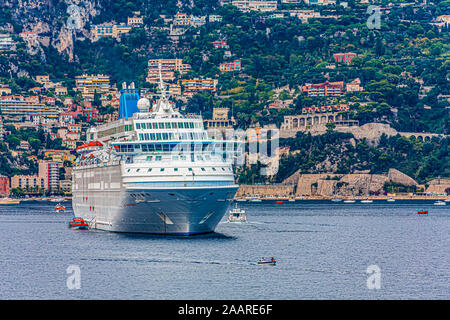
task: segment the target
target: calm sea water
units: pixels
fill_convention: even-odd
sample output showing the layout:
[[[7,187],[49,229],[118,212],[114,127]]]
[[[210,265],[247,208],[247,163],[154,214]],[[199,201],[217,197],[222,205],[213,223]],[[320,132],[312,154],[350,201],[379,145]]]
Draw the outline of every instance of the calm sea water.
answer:
[[[450,206],[433,206],[431,202],[401,202],[389,203],[381,201],[370,204],[350,204],[326,202],[298,201],[281,205],[273,203],[239,203],[247,212],[249,222],[245,224],[228,224],[225,216],[214,234],[190,237],[173,237],[121,234],[99,231],[68,230],[67,225],[73,213],[69,203],[65,203],[69,210],[60,215],[53,211],[55,203],[30,202],[19,205],[0,206],[0,299],[450,299]],[[66,283],[68,276],[67,269],[69,265],[79,265],[81,289],[69,290]],[[367,282],[369,275],[366,271],[369,265],[377,265],[381,271],[381,289],[368,289]],[[263,256],[274,256],[278,261],[277,266],[257,266],[256,261]],[[418,215],[417,211],[424,208],[429,210],[429,216]]]

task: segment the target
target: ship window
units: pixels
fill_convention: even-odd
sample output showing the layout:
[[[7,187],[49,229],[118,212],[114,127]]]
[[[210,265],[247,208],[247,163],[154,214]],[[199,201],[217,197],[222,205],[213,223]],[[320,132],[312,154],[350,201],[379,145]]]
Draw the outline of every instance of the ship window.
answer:
[[[155,147],[155,151],[162,151],[162,145],[160,144],[156,144]]]
[[[155,156],[155,161],[161,161],[162,159],[162,157],[160,156]]]
[[[178,170],[178,168],[174,168],[174,171],[177,172]]]
[[[179,129],[183,128],[183,123],[182,122],[178,122],[178,127]]]
[[[140,129],[140,123],[136,123],[136,129]]]
[[[189,124],[189,128],[194,128],[194,126],[193,122],[190,122]]]
[[[127,172],[130,172],[131,169],[128,169]]]
[[[143,134],[141,132],[139,135],[140,140],[144,140]]]
[[[184,123],[184,128],[187,128],[185,129],[189,128],[189,126],[187,122]]]
[[[150,140],[155,140],[155,133],[150,133]]]
[[[164,123],[166,129],[170,128],[170,127],[169,123],[165,122],[167,123]]]
[[[165,168],[161,168],[160,170],[161,172],[164,171]]]
[[[152,158],[152,156],[147,156],[147,161],[152,161],[153,156]]]
[[[174,161],[178,161],[179,159],[179,157],[177,156],[172,156],[172,160]]]
[[[180,156],[180,159],[184,161],[187,159],[186,156]]]
[[[156,140],[161,140],[161,133],[156,133]]]
[[[140,170],[141,169],[137,169],[136,172],[139,172]]]
[[[173,129],[177,129],[177,127],[178,127],[176,122],[174,122],[173,124],[172,122],[172,127]]]
[[[189,171],[192,171],[192,168],[188,168]]]
[[[168,140],[168,133],[163,133],[163,140]]]
[[[156,123],[152,123],[152,129],[156,129]]]
[[[171,128],[171,123],[169,123],[171,122],[167,123],[167,126],[170,130]]]
[[[205,171],[205,168],[201,168],[202,171]]]
[[[216,171],[216,168],[212,167],[212,170],[215,171]]]
[[[152,170],[152,168],[150,168],[149,167],[148,172],[151,172]]]
[[[221,167],[222,171],[225,171],[225,168],[222,167],[222,169]]]
[[[144,134],[145,140],[149,140],[149,134],[147,133]]]

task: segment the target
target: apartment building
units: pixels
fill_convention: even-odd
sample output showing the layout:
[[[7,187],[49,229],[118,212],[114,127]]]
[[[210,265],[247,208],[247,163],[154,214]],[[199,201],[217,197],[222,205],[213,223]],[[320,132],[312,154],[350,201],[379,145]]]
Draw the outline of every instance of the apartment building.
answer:
[[[0,34],[0,51],[5,51],[13,49],[15,43],[12,38],[9,34]]]
[[[343,93],[343,88],[344,86],[343,81],[339,81],[341,82],[327,82],[316,84],[305,84],[305,86],[302,86],[302,92],[306,93],[309,96],[341,96]]]
[[[107,23],[103,24],[94,26],[93,34],[94,32],[94,37],[93,41],[98,41],[100,38],[105,37],[111,37],[116,39],[120,39],[121,35],[124,34],[129,33],[132,28],[132,26],[127,25],[123,23],[119,24],[120,25],[110,23]]]
[[[59,109],[54,105],[48,105],[37,102],[31,99],[27,99],[22,96],[2,96],[0,99],[0,112],[3,116],[5,118],[13,120],[30,120],[33,115],[39,115],[42,117],[54,119],[58,119],[58,115]]]
[[[0,197],[8,197],[9,195],[9,179],[7,176],[1,175],[0,176]]]
[[[249,11],[255,11],[266,12],[273,11],[277,10],[277,1],[267,0],[234,0],[230,3],[234,6],[235,6],[242,11],[246,12]]]
[[[358,54],[350,52],[349,52],[347,53],[337,53],[333,54],[333,57],[335,61],[339,63],[343,63],[350,64],[352,60]]]
[[[148,71],[146,81],[150,83],[159,83],[159,66],[161,66],[161,73],[163,81],[171,82],[171,81],[175,80],[175,71],[179,72],[181,76],[182,75],[187,73],[191,68],[191,66],[182,62],[182,59],[152,59],[148,61]]]
[[[110,88],[110,79],[108,75],[99,74],[95,75],[90,75],[84,74],[80,76],[76,76],[75,80],[76,84],[76,90],[81,92],[84,99],[88,101],[93,101],[95,93],[104,93],[109,92]]]
[[[236,60],[232,62],[224,63],[220,64],[219,68],[221,72],[240,71],[241,69],[241,60]]]
[[[216,90],[217,80],[215,79],[209,78],[203,79],[197,78],[193,78],[195,79],[183,79],[181,80],[181,84],[184,89],[183,93],[188,96],[191,96],[200,91],[208,91],[215,92]]]

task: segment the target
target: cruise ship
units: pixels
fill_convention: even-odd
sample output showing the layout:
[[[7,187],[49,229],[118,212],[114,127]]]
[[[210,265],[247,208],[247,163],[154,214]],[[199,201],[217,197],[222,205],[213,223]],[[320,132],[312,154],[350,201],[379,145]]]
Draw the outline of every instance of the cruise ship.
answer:
[[[120,114],[118,120],[87,129],[86,142],[77,148],[78,155],[73,170],[72,200],[74,215],[87,221],[92,228],[116,232],[161,234],[174,235],[193,235],[213,232],[227,211],[238,189],[234,176],[232,157],[227,156],[222,148],[216,148],[223,145],[208,137],[208,132],[204,130],[201,115],[181,115],[168,99],[162,79],[160,79],[159,88],[160,92],[158,101],[151,107],[148,99],[139,97],[138,90],[133,87],[121,89]]]

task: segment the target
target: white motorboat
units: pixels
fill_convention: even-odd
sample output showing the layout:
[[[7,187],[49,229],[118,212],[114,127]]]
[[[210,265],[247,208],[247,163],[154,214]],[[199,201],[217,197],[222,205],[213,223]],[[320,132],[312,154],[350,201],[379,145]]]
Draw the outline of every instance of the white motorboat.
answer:
[[[433,203],[435,204],[433,205],[445,206],[446,204],[446,202],[442,201],[437,201]]]
[[[363,200],[362,199],[361,203],[373,203],[373,200],[367,199]]]
[[[236,203],[234,208],[231,210],[229,212],[228,222],[247,222],[247,219],[245,214],[245,210],[238,208]]]
[[[348,199],[343,201],[345,202],[343,203],[355,203],[356,201],[352,199]]]

